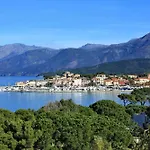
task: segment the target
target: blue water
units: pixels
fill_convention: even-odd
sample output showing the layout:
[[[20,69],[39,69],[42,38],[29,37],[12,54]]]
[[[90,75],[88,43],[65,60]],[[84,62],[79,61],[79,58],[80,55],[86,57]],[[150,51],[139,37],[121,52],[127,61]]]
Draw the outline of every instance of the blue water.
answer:
[[[99,100],[106,99],[110,99],[115,101],[119,103],[121,103],[121,102],[118,97],[117,98],[118,93],[109,92],[89,93],[34,93],[29,93],[11,92],[0,92],[0,108],[4,108],[13,111],[23,108],[26,109],[31,108],[29,109],[34,109],[36,110],[45,105],[49,102],[58,101],[61,99],[71,99],[77,104],[83,105],[84,106],[88,106],[93,103]]]
[[[133,116],[133,120],[138,123],[139,126],[142,127],[143,127],[143,123],[147,122],[146,121],[146,114],[144,113],[140,113],[142,114],[134,114]]]
[[[110,92],[106,92],[88,93],[40,93],[32,92],[34,93],[27,92],[29,93],[11,92],[0,92],[0,108],[7,109],[13,111],[15,111],[19,109],[28,109],[28,108],[37,110],[38,109],[45,105],[49,102],[58,101],[62,99],[71,99],[77,104],[83,105],[84,106],[88,106],[93,103],[99,100],[106,99],[108,99],[116,101],[116,102],[121,104],[121,102],[119,98],[116,96],[121,93],[117,93],[112,91]],[[32,77],[0,77],[0,85],[9,85],[6,83],[13,84],[17,81],[24,81],[32,79],[38,79],[40,78]]]

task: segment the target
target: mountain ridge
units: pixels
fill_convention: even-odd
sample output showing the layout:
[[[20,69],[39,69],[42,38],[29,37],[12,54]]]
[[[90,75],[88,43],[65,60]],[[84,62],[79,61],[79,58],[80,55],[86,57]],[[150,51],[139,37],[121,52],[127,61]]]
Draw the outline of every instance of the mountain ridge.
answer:
[[[21,54],[27,51],[41,49],[45,48],[43,49],[55,50],[53,49],[44,47],[32,45],[32,46],[27,45],[20,43],[14,43],[12,44],[8,44],[1,46],[0,47],[0,59],[5,59]]]
[[[97,44],[88,44],[81,46],[83,47],[75,48],[67,48],[58,50],[47,48],[41,48],[34,46],[26,46],[24,49],[24,44],[18,46],[21,46],[21,48],[14,51],[13,50],[13,48],[8,50],[7,54],[7,56],[5,52],[5,57],[1,58],[0,61],[0,74],[15,74],[20,73],[25,74],[23,73],[28,72],[28,74],[39,74],[45,72],[54,72],[60,70],[64,70],[78,68],[88,67],[93,66],[104,63],[113,62],[124,60],[128,60],[140,58],[144,59],[146,58],[150,58],[150,33],[146,34],[146,35],[136,39],[129,40],[128,42],[124,43],[107,45]],[[40,49],[44,49],[51,52],[51,54],[47,54],[47,52],[42,50],[40,53]],[[26,61],[28,62],[25,68],[24,65],[21,63],[24,62]],[[4,46],[0,47],[0,56],[4,50],[2,52],[1,48]],[[35,51],[35,53],[27,53],[30,51]],[[30,58],[29,60],[29,55],[25,55],[26,53],[30,54]],[[37,55],[38,59],[34,56]],[[36,53],[37,49],[39,51]],[[15,53],[9,53],[12,52],[12,51]],[[15,44],[12,46],[16,46]],[[10,47],[13,45],[9,45]],[[21,57],[22,59],[19,58]],[[35,64],[36,61],[36,66]]]

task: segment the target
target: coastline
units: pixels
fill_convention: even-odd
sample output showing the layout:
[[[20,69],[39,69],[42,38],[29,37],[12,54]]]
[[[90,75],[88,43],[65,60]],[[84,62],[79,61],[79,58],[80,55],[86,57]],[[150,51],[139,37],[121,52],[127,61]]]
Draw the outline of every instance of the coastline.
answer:
[[[111,92],[121,93],[126,92],[124,93],[129,92],[130,92],[134,89],[128,89],[124,90],[120,89],[111,89],[107,88],[101,89],[103,88],[99,89],[94,88],[96,89],[85,88],[87,89],[72,89],[74,90],[70,89],[72,90],[68,89],[58,89],[50,88],[44,89],[40,88],[42,89],[38,88],[39,89],[35,88],[21,89],[16,89],[16,87],[12,86],[1,86],[0,88],[0,92],[14,92],[29,93],[34,92],[34,93],[38,92],[36,93],[93,93],[106,92],[104,93]]]

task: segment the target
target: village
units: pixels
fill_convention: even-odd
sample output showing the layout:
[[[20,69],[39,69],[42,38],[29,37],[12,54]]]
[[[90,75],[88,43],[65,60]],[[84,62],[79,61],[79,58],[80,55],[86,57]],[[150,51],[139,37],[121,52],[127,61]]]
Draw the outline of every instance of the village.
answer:
[[[66,71],[61,75],[57,75],[48,77],[42,80],[32,80],[26,81],[16,82],[16,84],[12,86],[8,86],[1,88],[1,91],[11,91],[30,92],[64,92],[81,91],[85,92],[90,91],[102,91],[121,90],[132,90],[136,88],[149,87],[150,87],[150,74],[143,76],[133,75],[107,75],[103,73],[101,73],[94,75],[86,75],[84,76],[79,74],[75,74],[68,71]]]

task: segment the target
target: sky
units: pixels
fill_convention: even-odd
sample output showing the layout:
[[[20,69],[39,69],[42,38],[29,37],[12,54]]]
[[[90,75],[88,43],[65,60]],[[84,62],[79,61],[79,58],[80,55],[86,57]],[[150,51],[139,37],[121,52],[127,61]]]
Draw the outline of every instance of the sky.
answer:
[[[29,45],[34,45],[55,48],[79,47],[88,43],[97,44],[112,44],[125,42],[131,39],[140,37],[150,32],[150,0],[0,0],[0,45],[10,44],[15,43],[21,43]]]

